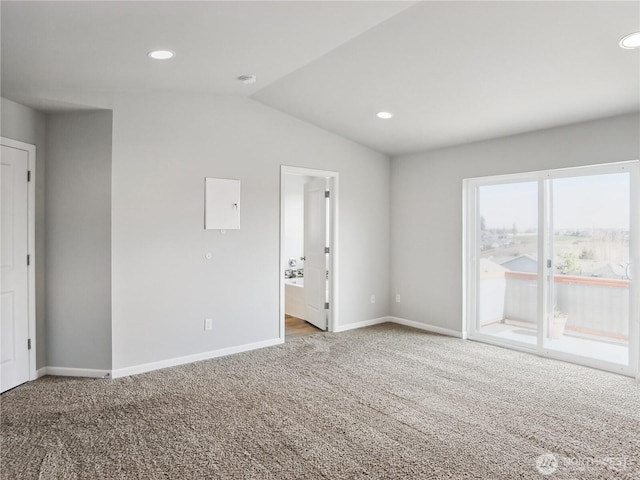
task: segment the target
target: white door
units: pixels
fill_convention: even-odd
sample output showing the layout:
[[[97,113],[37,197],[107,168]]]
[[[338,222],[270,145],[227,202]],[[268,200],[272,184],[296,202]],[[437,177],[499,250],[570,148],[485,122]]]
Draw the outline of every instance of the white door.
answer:
[[[29,284],[27,261],[28,247],[28,185],[27,178],[29,155],[27,151],[1,145],[1,256],[0,309],[1,313],[0,328],[0,391],[5,391],[29,380],[30,371],[28,346],[29,330],[28,294]]]
[[[325,178],[317,178],[304,185],[304,255],[305,259],[304,270],[304,292],[306,308],[306,320],[310,323],[323,330],[327,330],[327,310],[325,306],[327,299],[327,265],[328,255],[325,250],[327,246],[327,199],[325,195],[327,188],[327,182]]]

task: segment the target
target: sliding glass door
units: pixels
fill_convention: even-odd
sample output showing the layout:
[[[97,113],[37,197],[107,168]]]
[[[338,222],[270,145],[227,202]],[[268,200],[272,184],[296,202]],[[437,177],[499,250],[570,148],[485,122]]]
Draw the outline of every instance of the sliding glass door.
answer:
[[[465,220],[466,244],[466,310],[470,338],[630,375],[638,373],[639,314],[638,282],[634,280],[634,266],[639,256],[638,228],[639,208],[638,161],[615,164],[465,180],[467,215]]]
[[[477,311],[476,324],[478,332],[505,343],[535,347],[537,343],[538,317],[538,270],[537,266],[538,246],[538,182],[512,182],[506,183],[480,185],[477,190],[478,199],[479,233],[475,248],[477,259]]]
[[[550,204],[552,208],[552,268],[547,334],[544,338],[544,348],[623,366],[629,363],[631,249],[630,244],[631,173],[625,172],[561,178],[550,180]]]

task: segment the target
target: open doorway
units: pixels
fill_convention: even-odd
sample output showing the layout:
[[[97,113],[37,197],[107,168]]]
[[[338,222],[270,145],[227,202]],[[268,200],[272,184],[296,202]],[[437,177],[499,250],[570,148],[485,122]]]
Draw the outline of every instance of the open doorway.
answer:
[[[337,192],[338,172],[283,166],[281,170],[281,230],[280,253],[280,339],[285,339],[333,330],[336,323],[336,290],[335,285],[337,262]]]

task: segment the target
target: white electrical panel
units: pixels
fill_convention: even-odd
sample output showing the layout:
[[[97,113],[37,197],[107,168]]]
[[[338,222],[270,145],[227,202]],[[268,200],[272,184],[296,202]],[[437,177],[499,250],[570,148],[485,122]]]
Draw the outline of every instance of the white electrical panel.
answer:
[[[231,179],[209,178],[205,178],[205,229],[212,230],[229,230],[240,229],[240,180]]]

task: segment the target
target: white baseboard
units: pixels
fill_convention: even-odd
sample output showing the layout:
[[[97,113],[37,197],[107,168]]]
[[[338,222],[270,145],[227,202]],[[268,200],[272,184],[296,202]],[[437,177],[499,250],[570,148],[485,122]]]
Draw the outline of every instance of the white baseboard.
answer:
[[[83,377],[94,378],[102,378],[111,374],[110,370],[102,369],[104,370],[92,369],[57,367],[48,366],[37,370],[37,378],[47,375],[58,376]]]
[[[280,338],[247,344],[175,358],[117,369],[111,371],[105,370],[58,367],[44,367],[37,370],[36,374],[37,378],[47,375],[100,378],[111,376],[111,378],[119,378],[200,361],[282,344],[284,340]],[[332,331],[341,332],[390,322],[453,337],[464,338],[464,333],[436,326],[392,316],[387,316],[338,326]]]
[[[448,336],[460,338],[464,338],[466,336],[461,332],[457,331],[419,322],[396,317],[388,317],[388,321],[402,325],[408,326],[419,329]]]
[[[465,333],[432,325],[419,322],[391,316],[387,316],[338,326],[333,332],[341,332],[389,322],[407,326],[431,332],[453,337],[462,338],[466,337]]]
[[[283,339],[277,338],[270,340],[242,345],[180,357],[127,367],[114,370],[111,372],[113,378],[119,378],[171,367],[224,356],[277,345],[283,343]]]
[[[350,323],[338,326],[334,328],[333,332],[341,332],[370,326],[393,321],[391,317],[380,317],[378,318],[372,319],[359,322]]]

